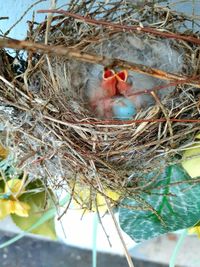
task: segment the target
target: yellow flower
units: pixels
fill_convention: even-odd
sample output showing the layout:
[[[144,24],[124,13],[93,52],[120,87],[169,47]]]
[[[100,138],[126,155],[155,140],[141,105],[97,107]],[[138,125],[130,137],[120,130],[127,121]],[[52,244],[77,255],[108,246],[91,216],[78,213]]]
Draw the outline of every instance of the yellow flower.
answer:
[[[190,234],[197,234],[198,238],[200,238],[200,226],[194,226],[196,227],[189,228],[188,231]]]
[[[84,184],[80,183],[76,183],[74,190],[74,202],[75,206],[78,206],[78,208],[89,211],[93,211],[93,212],[97,211],[97,206],[98,208],[98,212],[100,212],[104,213],[107,211],[107,207],[105,199],[105,197],[101,194],[97,192],[93,189],[91,189],[89,185]],[[106,190],[105,188],[105,193],[108,198],[114,200],[112,201],[117,201],[120,197],[119,193],[116,192],[108,188]]]
[[[182,164],[183,168],[187,171],[189,175],[193,178],[200,176],[200,142],[199,144],[195,144],[189,147],[189,149],[185,150],[183,154],[183,158]],[[194,138],[199,139],[200,139],[200,134],[199,134]]]
[[[21,194],[23,194],[25,189],[22,181],[18,179],[12,179],[7,182],[6,181],[4,192],[1,193],[0,206],[0,219],[2,219],[11,214],[15,214],[22,217],[28,217],[28,212],[30,208],[30,206],[26,203],[19,201],[18,197],[19,198]]]
[[[7,148],[6,148],[0,144],[0,159],[3,160],[7,158],[9,153],[9,149]]]

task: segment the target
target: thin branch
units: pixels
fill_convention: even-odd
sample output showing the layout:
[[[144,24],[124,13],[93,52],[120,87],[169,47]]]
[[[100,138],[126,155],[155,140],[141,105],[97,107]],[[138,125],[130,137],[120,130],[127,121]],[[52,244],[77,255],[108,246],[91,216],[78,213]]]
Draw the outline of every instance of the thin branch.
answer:
[[[5,16],[1,17],[0,16],[0,20],[6,20],[10,18],[6,16]]]
[[[200,80],[200,76],[199,75],[192,77],[190,77],[187,79],[180,81],[169,82],[169,83],[162,85],[157,86],[152,88],[153,89],[136,90],[134,93],[132,92],[126,95],[129,96],[139,95],[148,94],[152,94],[152,92],[160,91],[161,90],[165,89],[169,87],[174,87],[178,85],[189,84],[193,83],[193,81],[198,81]],[[196,87],[198,87],[197,85]]]
[[[64,56],[69,58],[73,58],[80,61],[87,62],[94,64],[98,64],[102,65],[106,67],[110,66],[111,67],[117,66],[125,69],[144,74],[158,78],[164,80],[176,81],[176,82],[180,81],[193,86],[200,88],[200,83],[199,76],[197,80],[193,80],[193,77],[184,76],[167,72],[154,68],[149,67],[141,64],[138,64],[119,59],[114,59],[103,56],[92,54],[82,52],[82,51],[71,48],[67,48],[63,46],[47,45],[33,42],[29,41],[23,41],[12,39],[0,38],[0,48],[10,48],[14,49],[25,50],[36,53],[55,54],[53,55]]]
[[[118,224],[111,207],[109,200],[108,201],[107,197],[104,197],[107,208],[112,219],[121,242],[124,249],[124,251],[129,267],[134,267],[130,254],[128,250],[125,242],[120,229]],[[103,186],[97,173],[96,176],[95,175],[100,191],[101,189],[101,192],[105,194]]]
[[[63,10],[51,9],[53,10],[38,10],[37,13],[53,13],[62,14],[62,15],[71,17],[80,21],[83,21],[89,24],[95,25],[99,25],[110,28],[111,29],[117,29],[121,31],[133,32],[134,31],[148,33],[155,35],[173,39],[182,40],[200,45],[200,39],[190,36],[166,32],[162,30],[157,30],[153,28],[148,27],[134,26],[123,25],[106,21],[102,20],[97,20],[86,17]]]

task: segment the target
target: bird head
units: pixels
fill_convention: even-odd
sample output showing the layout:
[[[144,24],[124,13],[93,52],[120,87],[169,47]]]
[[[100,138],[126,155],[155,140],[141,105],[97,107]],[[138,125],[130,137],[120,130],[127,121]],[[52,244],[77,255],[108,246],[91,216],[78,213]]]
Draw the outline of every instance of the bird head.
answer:
[[[101,86],[104,92],[105,96],[110,97],[112,97],[116,95],[116,86],[117,82],[116,77],[114,70],[109,69],[105,69],[103,72],[102,78],[101,81]]]
[[[117,93],[122,95],[126,95],[126,94],[132,87],[132,81],[128,74],[127,70],[123,70],[119,72],[116,75],[117,84],[116,85]]]
[[[116,76],[119,81],[123,81],[126,82],[128,77],[128,74],[127,70],[121,70],[123,71],[119,71],[116,75]]]

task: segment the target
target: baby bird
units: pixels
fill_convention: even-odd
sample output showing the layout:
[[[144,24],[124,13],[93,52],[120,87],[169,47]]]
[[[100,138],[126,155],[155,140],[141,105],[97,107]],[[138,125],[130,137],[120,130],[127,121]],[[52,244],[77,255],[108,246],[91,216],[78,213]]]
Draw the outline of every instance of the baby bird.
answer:
[[[116,95],[116,87],[117,81],[116,76],[114,71],[115,70],[105,69],[102,76],[101,82],[101,86],[105,96],[108,97],[112,97]]]
[[[128,72],[125,70],[123,70],[121,71],[117,73],[116,72],[117,85],[116,83],[117,90],[116,95],[122,95],[126,96],[126,95],[131,92],[130,91],[132,88],[132,81],[128,76]]]
[[[105,69],[103,72],[102,76],[98,78],[92,78],[87,81],[86,88],[86,96],[92,109],[97,115],[98,117],[107,118],[111,118],[112,116],[112,99],[116,94],[116,87],[117,81],[114,70],[110,69]]]
[[[146,105],[148,100],[149,100],[149,96],[138,95],[134,95],[135,89],[133,85],[133,78],[129,75],[127,70],[122,70],[116,73],[111,69],[104,69],[102,76],[98,79],[89,79],[87,86],[87,97],[89,101],[90,105],[92,109],[97,115],[99,117],[108,119],[112,118],[123,119],[131,119],[140,109]]]

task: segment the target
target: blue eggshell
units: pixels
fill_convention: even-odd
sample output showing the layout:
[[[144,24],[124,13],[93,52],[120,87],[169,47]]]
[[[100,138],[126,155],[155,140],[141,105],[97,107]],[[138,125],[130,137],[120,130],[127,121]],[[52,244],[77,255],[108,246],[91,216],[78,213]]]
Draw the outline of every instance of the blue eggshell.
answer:
[[[114,101],[112,108],[114,116],[114,118],[121,120],[128,120],[133,118],[133,116],[135,116],[137,112],[136,108],[133,102],[130,100],[126,98],[122,97],[118,98]]]

